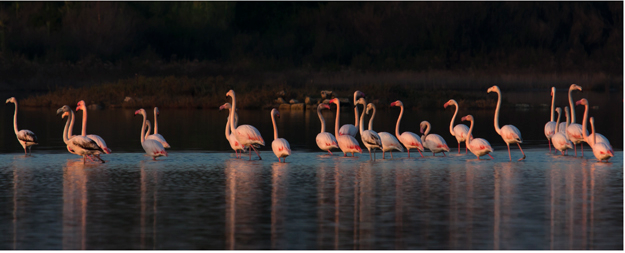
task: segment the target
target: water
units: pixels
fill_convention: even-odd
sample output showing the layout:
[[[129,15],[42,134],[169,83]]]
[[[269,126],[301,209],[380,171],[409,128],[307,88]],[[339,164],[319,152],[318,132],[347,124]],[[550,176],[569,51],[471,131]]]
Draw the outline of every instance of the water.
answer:
[[[261,152],[262,160],[235,159],[233,153],[171,152],[170,156],[158,161],[152,161],[141,153],[120,153],[104,156],[108,163],[83,165],[79,157],[66,153],[36,154],[32,157],[14,154],[0,154],[0,249],[623,249],[623,221],[623,152],[617,152],[611,163],[603,164],[590,159],[554,156],[541,150],[529,149],[525,162],[477,161],[471,156],[453,154],[448,157],[407,158],[406,153],[396,153],[394,159],[371,162],[364,157],[356,158],[324,155],[320,152],[296,152],[283,164],[277,163],[270,151]],[[501,152],[495,152],[496,159],[505,155]]]

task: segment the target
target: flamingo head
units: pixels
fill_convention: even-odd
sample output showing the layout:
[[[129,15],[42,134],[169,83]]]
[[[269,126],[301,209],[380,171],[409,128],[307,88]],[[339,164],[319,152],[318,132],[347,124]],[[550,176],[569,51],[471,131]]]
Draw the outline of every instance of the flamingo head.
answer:
[[[64,118],[70,115],[69,112],[65,111],[62,115],[62,118]]]
[[[319,104],[318,108],[321,109],[330,109],[330,106],[329,105],[325,103],[320,103],[322,104]]]
[[[449,101],[444,104],[444,108],[445,108],[450,105],[457,105],[457,103],[454,99],[450,99]]]
[[[372,110],[375,110],[376,107],[375,106],[373,103],[368,103],[366,109],[366,114],[370,114],[368,113]]]
[[[560,107],[556,107],[555,110],[558,114],[561,114],[562,110]]]
[[[578,85],[574,84],[571,84],[570,88],[569,89],[569,90],[573,90],[578,89],[576,90],[582,91],[582,87]]]
[[[276,117],[279,118],[280,118],[280,115],[278,110],[274,108],[273,108],[271,112],[271,115]]]
[[[588,105],[588,103],[587,99],[583,98],[581,99],[577,101],[576,101],[575,105]]]
[[[76,111],[78,111],[82,109],[83,110],[87,109],[86,108],[84,100],[82,100],[77,103]]]
[[[339,98],[334,98],[332,99],[328,102],[337,104],[337,107],[340,103],[341,102],[337,99]]]
[[[467,115],[463,117],[462,116],[461,121],[473,121],[474,119],[472,115]]]
[[[62,106],[61,108],[57,109],[57,115],[62,113],[63,112],[67,112],[71,111],[71,108],[67,105]]]
[[[420,133],[424,134],[422,133],[424,133],[424,129],[425,129],[428,123],[427,121],[422,121],[420,124]]]
[[[354,105],[355,108],[357,104],[362,104],[363,106],[366,105],[366,101],[365,98],[362,97],[358,99]]]
[[[365,94],[362,92],[358,90],[354,92],[354,100],[356,100],[360,97],[365,97]]]
[[[231,109],[231,104],[229,103],[224,103],[223,105],[219,107],[219,110],[226,109]]]
[[[134,115],[141,114],[141,115],[145,115],[145,111],[142,107],[141,109],[135,111]]]
[[[226,97],[231,96],[229,97],[234,97],[235,96],[235,92],[233,90],[229,90],[226,94]]]
[[[154,112],[156,115],[160,115],[160,112],[157,107],[154,107]]]
[[[6,103],[10,103],[10,102],[14,103],[18,102],[17,101],[15,97],[12,97],[8,99],[7,98]]]
[[[391,103],[390,106],[403,106],[403,103],[399,100],[396,101]]]
[[[594,117],[590,117],[589,120],[589,121],[593,126],[594,124]]]
[[[498,86],[496,85],[495,85],[491,87],[487,90],[487,93],[494,92],[500,92],[500,90]]]
[[[551,92],[550,96],[554,96],[555,92],[555,87],[551,87]]]

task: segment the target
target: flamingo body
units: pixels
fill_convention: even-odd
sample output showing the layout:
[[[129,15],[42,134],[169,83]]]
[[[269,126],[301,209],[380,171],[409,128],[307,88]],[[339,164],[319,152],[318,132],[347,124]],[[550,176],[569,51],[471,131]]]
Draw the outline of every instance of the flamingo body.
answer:
[[[355,137],[358,131],[356,127],[354,125],[350,124],[346,124],[342,126],[341,127],[339,130],[339,135],[349,135],[353,137]]]
[[[445,141],[440,135],[436,134],[429,134],[421,137],[422,139],[423,146],[429,149],[432,153],[449,152],[449,148]]]
[[[112,151],[108,148],[106,143],[100,136],[92,134],[86,135],[86,137],[90,139],[91,139],[102,149],[103,153],[110,154],[111,152]]]
[[[462,142],[466,141],[467,134],[469,129],[470,128],[463,124],[459,124],[455,126],[454,126],[453,130],[454,134],[454,136],[458,142]]]
[[[608,144],[604,143],[597,142],[592,148],[594,156],[600,161],[608,160],[615,155],[612,149]]]
[[[272,141],[272,149],[274,153],[279,159],[281,158],[285,158],[291,155],[291,151],[290,146],[287,140],[283,138],[278,138]]]
[[[397,138],[391,134],[387,132],[379,132],[378,134],[380,137],[382,145],[382,150],[385,152],[396,150],[403,152],[403,147]]]
[[[399,136],[398,140],[409,150],[413,148],[423,151],[424,149],[421,139],[418,135],[412,132],[406,131],[399,135]]]
[[[355,138],[350,135],[341,135],[336,138],[339,148],[344,154],[345,155],[348,153],[362,153],[362,150]]]
[[[149,139],[154,140],[160,142],[163,146],[165,148],[170,148],[170,146],[161,134],[151,134],[145,139]]]
[[[546,123],[544,129],[544,133],[548,140],[551,140],[552,137],[555,133],[556,126],[556,122],[552,121],[550,121]]]
[[[38,145],[37,139],[36,135],[32,131],[25,129],[23,129],[18,131],[17,120],[18,107],[18,103],[15,97],[12,97],[8,99],[7,98],[6,103],[14,103],[15,105],[14,120],[14,131],[18,140],[18,141],[23,148],[26,156],[28,154],[27,149],[32,153],[32,149],[31,151],[33,145]]]
[[[247,146],[258,144],[263,146],[266,144],[265,143],[260,133],[254,126],[248,125],[241,125],[236,128],[235,133],[236,138],[242,145]]]
[[[468,148],[472,153],[478,157],[478,159],[482,156],[486,155],[494,151],[492,147],[488,141],[482,138],[472,138],[472,139],[468,141]]]
[[[320,149],[324,151],[328,151],[332,149],[333,148],[339,148],[336,138],[331,133],[325,132],[321,132],[323,133],[319,133],[316,137],[316,142]]]
[[[558,132],[560,132],[566,135],[566,122],[560,122],[558,128],[559,128]]]
[[[160,142],[152,139],[146,139],[141,143],[143,148],[147,155],[151,156],[154,160],[157,157],[164,156],[168,156],[168,155],[163,146]]]

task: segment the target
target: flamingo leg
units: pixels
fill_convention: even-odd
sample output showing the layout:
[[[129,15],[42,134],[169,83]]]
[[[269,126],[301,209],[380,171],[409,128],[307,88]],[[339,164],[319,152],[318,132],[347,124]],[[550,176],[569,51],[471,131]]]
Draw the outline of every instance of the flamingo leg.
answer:
[[[519,148],[521,151],[523,155],[523,157],[517,160],[520,161],[526,158],[526,154],[525,156],[524,152],[521,147],[519,143],[516,144],[520,147]]]
[[[375,148],[373,151],[374,162],[376,159],[375,152]]]
[[[445,152],[441,152],[444,154],[445,158],[446,156]]]
[[[548,139],[549,151],[550,153],[551,151],[551,143],[550,139]]]
[[[510,148],[508,143],[506,143],[508,148],[509,156],[510,162],[511,160],[511,155]]]
[[[410,158],[410,149],[407,149],[408,154],[408,158]]]
[[[333,155],[330,151],[328,148],[328,153],[331,155]]]
[[[458,154],[460,154],[460,142],[458,142]]]
[[[383,159],[385,159],[385,151],[383,149]]]
[[[31,157],[32,155],[32,146],[29,146],[29,151]]]
[[[347,157],[347,153],[344,153],[344,157]]]
[[[251,160],[251,149],[248,149],[249,157],[250,162]],[[251,146],[250,145],[250,147],[251,147]]]
[[[371,151],[369,148],[370,160],[374,159],[372,157]]]
[[[26,157],[28,155],[27,148],[24,148],[25,154]]]
[[[83,164],[86,164],[86,158],[83,154]]]
[[[393,158],[392,151],[390,151],[391,157],[392,160]]]
[[[465,155],[468,154],[468,148],[469,147],[465,146]]]
[[[583,157],[583,142],[580,143],[581,149],[581,157]]]
[[[103,159],[102,160],[99,155],[95,156],[95,157],[101,161],[102,163],[106,163],[105,162]]]
[[[489,154],[488,153],[489,158],[490,156],[493,161],[495,159]]]
[[[253,146],[254,145],[250,145],[250,146],[255,152],[259,158],[259,160],[263,160],[262,159],[257,151]],[[250,153],[250,161],[251,159],[251,151]]]
[[[577,155],[576,144],[574,144],[575,153],[575,157],[577,157]]]
[[[417,150],[420,154],[422,157],[423,159],[424,157],[420,150],[418,148]]]

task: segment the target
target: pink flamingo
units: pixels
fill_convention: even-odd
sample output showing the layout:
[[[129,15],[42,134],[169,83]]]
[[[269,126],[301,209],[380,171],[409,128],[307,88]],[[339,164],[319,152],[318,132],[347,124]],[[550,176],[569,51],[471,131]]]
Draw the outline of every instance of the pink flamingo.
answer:
[[[67,146],[68,151],[73,154],[79,155],[83,157],[83,164],[86,164],[86,159],[89,155],[93,155],[97,152],[103,152],[103,150],[98,146],[96,142],[90,139],[85,136],[71,136],[71,129],[74,115],[70,107],[66,105],[57,110],[57,115],[63,111],[62,118],[69,116],[65,126],[62,138],[64,142]],[[102,163],[106,162],[96,156]]]
[[[143,116],[143,121],[140,138],[141,144],[146,153],[154,159],[152,160],[156,160],[156,157],[163,156],[169,156],[165,149],[161,143],[155,140],[151,139],[145,139],[146,131],[146,125],[149,125],[149,121],[146,120],[146,111],[142,108],[136,111],[135,110],[135,115],[140,114]]]
[[[497,85],[490,87],[487,91],[488,93],[492,92],[496,92],[498,95],[498,99],[497,106],[495,111],[494,124],[496,132],[501,136],[508,146],[509,156],[511,162],[511,154],[509,144],[517,144],[523,155],[518,161],[525,159],[526,157],[520,145],[522,143],[522,139],[521,132],[515,126],[511,125],[504,125],[501,129],[499,126],[499,115],[501,103],[501,91]]]
[[[585,142],[589,144],[591,147],[596,143],[598,142],[607,144],[607,145],[611,150],[613,146],[611,146],[609,141],[606,137],[599,133],[595,133],[594,130],[591,135],[588,135],[587,126],[588,116],[588,112],[589,104],[587,100],[588,99],[583,98],[576,102],[576,105],[583,105],[585,106],[585,110],[582,123],[582,133],[586,133],[583,136]]]
[[[82,100],[78,102],[77,106],[76,111],[81,110],[83,111],[82,127],[82,131],[81,135],[89,138],[95,141],[98,145],[104,152],[104,153],[109,154],[112,152],[107,146],[105,142],[100,136],[92,134],[87,135],[86,133],[87,119],[87,110],[85,104],[86,103]],[[97,153],[94,155],[99,157],[100,153],[95,152]]]
[[[282,162],[285,162],[286,156],[287,158],[290,154],[291,156],[291,151],[289,143],[286,139],[278,137],[278,131],[276,125],[275,117],[280,117],[278,110],[274,108],[271,112],[271,117],[273,126],[274,134],[274,139],[272,143],[272,149],[274,153],[281,163],[280,158],[282,158]]]
[[[18,141],[24,149],[25,153],[25,155],[28,155],[27,149],[29,150],[32,157],[32,146],[34,145],[38,145],[37,138],[37,136],[32,131],[25,129],[19,130],[18,132],[17,119],[18,105],[17,100],[14,98],[16,97],[12,97],[8,99],[7,98],[6,103],[14,103],[15,105],[14,120],[14,131],[18,140]]]
[[[321,128],[320,132],[316,137],[316,142],[320,149],[326,151],[331,155],[332,155],[331,149],[334,148],[339,148],[336,138],[331,133],[325,132],[325,121],[321,112],[322,109],[330,109],[330,105],[323,103],[322,103],[318,105],[317,112],[319,118],[321,123]]]
[[[366,104],[365,98],[360,98],[357,103],[363,105],[363,110],[360,118],[359,127],[362,142],[367,148],[370,154],[370,159],[375,160],[375,148],[382,149],[382,143],[379,134],[371,129],[367,130],[364,129],[364,125],[365,111],[369,111],[364,108]],[[371,155],[371,149],[373,149],[373,158]],[[371,119],[373,119],[373,115],[372,117]]]
[[[552,97],[550,113],[550,121],[547,122],[544,127],[544,133],[547,139],[548,139],[549,147],[550,153],[551,151],[551,141],[552,137],[555,133],[556,126],[556,122],[554,122],[554,112],[555,92],[555,87],[551,87],[551,97]]]
[[[150,134],[149,135],[150,131],[147,131],[148,137],[147,135],[146,139],[152,139],[158,141],[162,144],[164,148],[170,148],[170,146],[162,135],[158,133],[158,130],[157,115],[161,113],[160,112],[157,107],[154,107],[154,122],[155,120],[154,127],[154,134]]]
[[[614,156],[614,153],[612,147],[609,143],[603,142],[598,142],[598,137],[599,133],[595,134],[594,119],[593,117],[590,117],[590,122],[592,130],[592,134],[593,138],[592,143],[594,143],[591,147],[596,158],[601,162],[605,160],[607,162],[610,158]]]
[[[229,90],[226,95],[232,97],[232,107],[230,111],[230,116],[229,118],[231,131],[235,134],[236,138],[239,142],[243,146],[249,149],[249,158],[251,161],[251,150],[255,151],[260,161],[262,159],[254,146],[256,144],[264,146],[265,143],[259,131],[254,127],[250,125],[242,125],[235,128],[233,123],[234,117],[234,113],[236,110],[236,96],[234,90]]]
[[[474,126],[474,119],[472,115],[468,115],[461,118],[461,121],[470,121],[470,127],[465,139],[465,145],[473,154],[477,156],[478,160],[480,159],[480,156],[487,155],[494,159],[489,153],[494,151],[488,141],[482,138],[473,138],[471,134]]]
[[[355,125],[349,124],[342,125],[339,131],[340,136],[341,135],[350,135],[355,138],[358,132],[358,128],[359,120],[358,115],[359,113],[357,105],[356,107],[357,100],[359,97],[363,97],[366,95],[362,92],[358,90],[354,92],[353,100],[354,104],[355,118]]]
[[[450,149],[445,141],[440,135],[436,134],[429,134],[431,128],[431,124],[427,121],[422,121],[420,124],[420,131],[422,134],[421,138],[424,147],[429,149],[433,154],[434,157],[436,153],[442,152],[446,156],[445,152],[449,152]]]
[[[557,121],[555,124],[556,128],[554,129],[554,133],[551,137],[551,140],[553,144],[555,149],[561,151],[561,154],[564,155],[564,151],[568,150],[566,149],[571,149],[573,144],[568,139],[564,133],[558,131],[560,126],[559,126],[561,115],[561,111],[562,111],[560,107],[558,107],[555,109],[558,114]]]
[[[230,125],[230,111],[229,111],[225,130],[225,134],[227,139],[228,140],[231,147],[235,152],[235,157],[239,159],[242,154],[242,153],[247,151],[245,147],[240,144],[233,132],[231,132]],[[231,110],[231,106],[230,103],[226,103],[218,108],[220,109],[218,110],[226,109]],[[234,115],[235,119],[233,120],[234,128],[238,127],[237,126],[238,120],[238,115],[235,111]]]
[[[347,153],[351,153],[353,157],[355,153],[362,153],[362,150],[354,137],[350,135],[340,135],[339,132],[340,105],[340,101],[336,98],[333,98],[335,99],[330,100],[330,103],[335,103],[337,106],[337,110],[335,124],[335,133],[338,145],[341,150],[344,154],[345,157]]]
[[[570,124],[566,128],[566,134],[568,138],[574,145],[575,153],[576,158],[577,156],[576,144],[580,144],[581,148],[581,155],[583,158],[583,147],[584,135],[588,135],[588,132],[582,132],[582,125],[575,123],[576,116],[572,96],[571,94],[573,90],[577,90],[582,91],[581,87],[575,84],[572,84],[569,89],[568,96],[570,109],[571,119]]]
[[[396,136],[399,141],[406,147],[408,154],[409,159],[410,157],[410,149],[412,148],[416,149],[421,155],[423,157],[422,153],[421,153],[424,149],[421,139],[418,135],[412,132],[407,131],[400,134],[399,129],[400,123],[403,116],[404,111],[404,107],[403,103],[399,100],[398,100],[390,104],[390,106],[400,106],[400,113],[397,120],[396,125]]]
[[[466,125],[462,124],[458,124],[455,126],[453,126],[455,119],[459,109],[459,107],[457,103],[454,99],[450,99],[449,101],[444,104],[444,108],[445,108],[450,105],[455,105],[456,107],[455,112],[451,120],[450,125],[450,131],[451,135],[455,137],[458,143],[458,154],[460,154],[460,143],[465,141],[467,138],[467,134],[469,130],[469,129]],[[465,146],[465,154],[468,153],[467,149],[469,148]]]
[[[378,134],[380,138],[382,146],[383,155],[383,159],[385,159],[385,152],[390,152],[392,158],[393,158],[392,151],[397,150],[403,153],[403,147],[397,139],[391,134],[387,132],[379,132]],[[366,109],[367,115],[372,109],[372,115],[369,121],[369,130],[373,130],[372,128],[373,120],[375,116],[376,112],[376,106],[372,103],[368,103]]]

